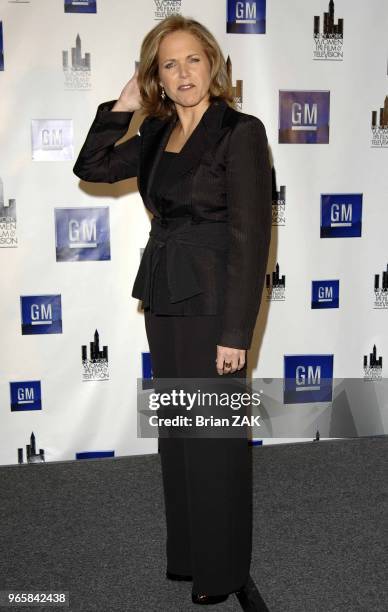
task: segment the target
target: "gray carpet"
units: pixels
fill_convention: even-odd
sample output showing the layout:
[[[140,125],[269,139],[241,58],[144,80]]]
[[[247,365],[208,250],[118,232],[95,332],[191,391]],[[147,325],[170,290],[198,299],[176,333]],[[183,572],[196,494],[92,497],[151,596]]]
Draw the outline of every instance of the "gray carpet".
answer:
[[[0,590],[11,589],[69,590],[71,612],[144,612],[181,612],[202,609],[191,603],[191,583],[178,583],[165,580],[165,529],[163,497],[159,454],[142,456],[0,467],[1,518],[0,555]],[[379,437],[302,443],[252,448],[254,467],[254,533],[251,575],[271,612],[388,612],[388,437]],[[203,608],[238,612],[241,608],[234,594],[224,603]],[[26,612],[61,608],[26,606],[16,608]]]

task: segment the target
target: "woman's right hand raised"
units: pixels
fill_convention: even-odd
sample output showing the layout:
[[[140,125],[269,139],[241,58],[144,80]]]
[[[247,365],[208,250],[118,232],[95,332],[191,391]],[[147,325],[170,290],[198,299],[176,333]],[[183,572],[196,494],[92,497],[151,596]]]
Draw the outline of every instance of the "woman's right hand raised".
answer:
[[[116,111],[133,112],[141,108],[141,97],[137,79],[138,75],[138,69],[136,69],[134,74],[124,87],[118,99],[115,104],[111,110]]]

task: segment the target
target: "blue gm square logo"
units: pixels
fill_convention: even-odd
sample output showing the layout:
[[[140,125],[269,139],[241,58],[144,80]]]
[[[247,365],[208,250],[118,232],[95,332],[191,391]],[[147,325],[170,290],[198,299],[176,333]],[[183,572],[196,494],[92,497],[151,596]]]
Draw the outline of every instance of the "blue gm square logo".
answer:
[[[22,335],[45,334],[58,334],[62,333],[61,295],[43,295],[39,296],[20,296],[21,306],[21,321]]]
[[[266,0],[258,0],[244,1],[228,0],[227,11],[227,33],[248,33],[260,34],[266,32]]]
[[[65,0],[64,9],[64,13],[96,13],[96,0]]]
[[[332,402],[333,369],[333,355],[284,355],[284,404],[326,402]]]
[[[151,352],[142,352],[142,390],[152,389],[154,386],[152,367]]]
[[[97,207],[95,208],[55,208],[55,215],[56,245],[56,261],[66,261],[97,260],[110,260],[109,207]]]
[[[11,411],[42,410],[41,395],[41,385],[40,381],[25,381],[21,382],[10,382]]]
[[[330,91],[305,91],[279,90],[279,143],[302,144],[329,144]]]
[[[361,237],[362,227],[362,206],[363,194],[321,194],[321,213],[320,238],[353,237]]]
[[[333,308],[339,308],[339,280],[321,280],[317,281],[312,281],[312,298],[311,307],[312,309]]]

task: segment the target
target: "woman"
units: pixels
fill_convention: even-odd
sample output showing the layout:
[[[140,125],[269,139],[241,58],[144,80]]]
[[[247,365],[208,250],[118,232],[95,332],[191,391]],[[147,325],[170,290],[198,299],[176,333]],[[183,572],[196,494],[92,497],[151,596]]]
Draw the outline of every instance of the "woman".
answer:
[[[231,82],[220,47],[210,32],[196,21],[175,15],[162,21],[147,34],[142,43],[139,69],[123,89],[118,99],[101,104],[73,169],[75,174],[86,181],[111,183],[136,176],[145,206],[153,215],[150,234],[131,295],[142,300],[154,378],[184,378],[225,376],[243,379],[246,375],[246,352],[250,346],[261,297],[268,255],[271,229],[271,176],[265,128],[259,118],[234,110]],[[225,601],[230,593],[242,593],[248,579],[251,556],[252,494],[250,449],[246,438],[176,438],[159,437],[167,528],[167,579],[193,580],[192,601],[200,605]],[[137,135],[118,145],[113,145],[126,133],[133,113],[141,108],[146,116]]]

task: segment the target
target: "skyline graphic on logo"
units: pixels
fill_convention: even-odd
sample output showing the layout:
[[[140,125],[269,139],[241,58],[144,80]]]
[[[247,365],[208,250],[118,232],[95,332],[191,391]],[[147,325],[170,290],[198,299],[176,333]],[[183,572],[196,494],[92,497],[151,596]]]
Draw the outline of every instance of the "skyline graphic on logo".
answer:
[[[236,85],[233,85],[232,74],[232,62],[230,56],[227,56],[226,65],[228,74],[232,83],[232,88],[234,99],[239,108],[241,108],[243,101],[243,83],[242,79],[236,80]]]
[[[375,110],[372,111],[371,127],[388,128],[388,94],[384,100],[384,106],[379,108],[379,119],[377,124],[377,111]]]
[[[388,264],[387,262],[386,269],[381,271],[381,280],[380,278],[380,274],[374,274],[374,309],[388,309]]]
[[[272,171],[272,226],[285,226],[286,222],[286,185],[281,185],[279,189],[277,189],[276,182],[275,168],[273,166]]]
[[[100,380],[109,380],[108,359],[108,346],[104,345],[101,351],[100,348],[99,331],[96,328],[93,340],[89,343],[90,355],[87,354],[87,345],[82,345],[81,350],[81,356],[83,372],[83,381]]]
[[[16,248],[18,245],[18,241],[16,233],[17,228],[16,221],[16,200],[13,198],[9,198],[7,202],[4,196],[4,188],[2,179],[0,176],[0,248]]]
[[[313,59],[323,61],[343,61],[343,44],[344,22],[343,18],[339,18],[337,25],[335,22],[335,10],[333,0],[329,0],[328,11],[323,14],[322,32],[321,29],[321,17],[314,15],[313,32],[313,40],[314,44]]]
[[[254,34],[266,34],[266,0],[248,0],[242,1],[232,0],[228,0],[227,9],[227,33]]]
[[[39,449],[39,453],[36,452],[36,441],[35,436],[33,431],[30,437],[30,444],[26,444],[26,455],[27,463],[40,463],[45,462],[44,449]],[[18,448],[18,464],[24,464],[23,453],[23,448]]]
[[[344,21],[343,18],[339,18],[337,24],[335,24],[335,9],[334,0],[329,0],[328,11],[323,13],[322,33],[320,30],[320,16],[314,16],[314,36],[320,36],[327,38],[343,38]]]
[[[329,144],[329,139],[330,95],[330,91],[286,90],[279,90],[279,125],[278,142],[284,144]]]
[[[68,50],[62,50],[62,66],[64,71],[91,71],[91,56],[90,52],[85,52],[85,56],[82,58],[81,43],[81,39],[79,33],[77,33],[75,47],[71,47],[71,66],[69,63],[69,54]]]
[[[272,274],[266,273],[265,285],[266,291],[266,298],[268,302],[270,300],[275,301],[285,301],[285,286],[286,278],[284,274],[280,277],[279,271],[280,271],[279,263],[277,262],[274,270]]]
[[[363,360],[364,379],[369,381],[382,380],[383,357],[381,356],[377,357],[377,351],[376,344],[374,344],[371,353],[369,353],[369,363],[368,360],[368,355],[364,355]]]
[[[371,368],[377,367],[382,368],[383,363],[383,359],[382,356],[381,356],[377,358],[377,351],[375,343],[374,345],[371,353],[369,353],[369,364],[368,361],[368,355],[364,355],[363,362],[364,369],[368,367]]]
[[[371,148],[384,148],[388,147],[388,95],[386,95],[384,101],[383,107],[380,107],[379,112],[376,110],[372,110],[371,126],[372,136]]]

